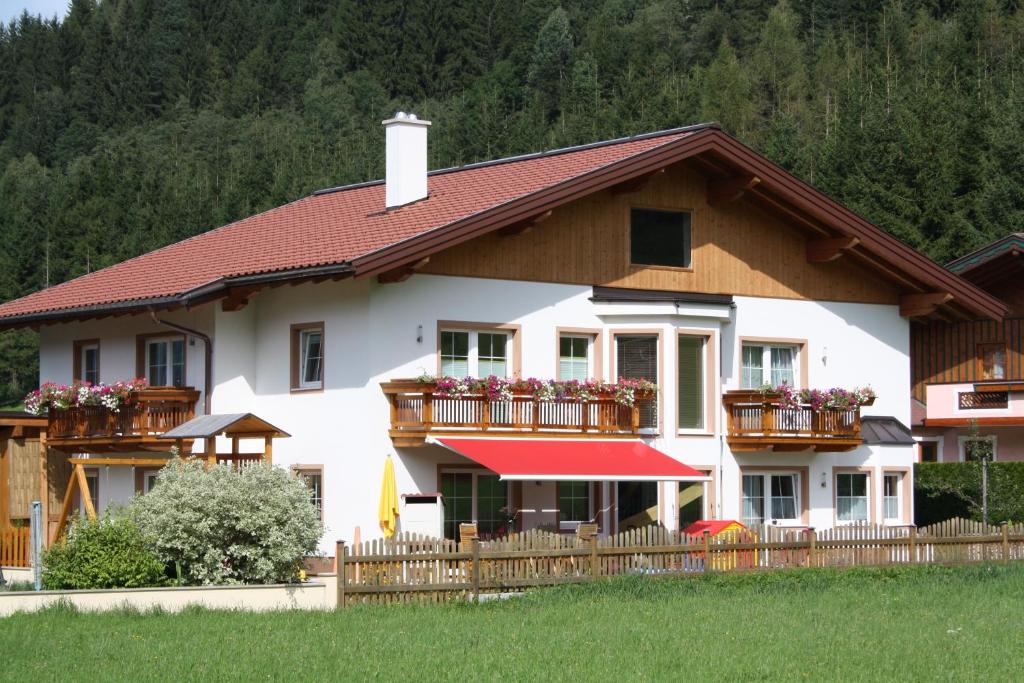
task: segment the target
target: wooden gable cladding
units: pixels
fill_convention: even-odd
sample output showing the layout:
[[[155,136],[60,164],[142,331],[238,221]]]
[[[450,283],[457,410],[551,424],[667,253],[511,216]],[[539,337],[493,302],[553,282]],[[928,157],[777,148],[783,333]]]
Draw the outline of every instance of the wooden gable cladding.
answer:
[[[809,263],[806,256],[809,234],[741,200],[710,207],[704,177],[688,167],[676,165],[632,193],[599,192],[557,209],[540,226],[511,240],[490,233],[439,253],[419,272],[433,274],[725,294],[796,299],[889,304],[898,303],[898,289],[875,273],[845,259],[824,263]],[[692,211],[692,259],[690,268],[635,266],[629,263],[629,215],[631,207]]]
[[[911,325],[912,394],[918,401],[925,402],[926,384],[941,383],[972,382],[981,380],[978,367],[977,344],[1002,343],[1006,344],[1006,380],[1024,380],[1024,318],[1008,318],[1003,321],[980,320],[949,323],[940,321]]]

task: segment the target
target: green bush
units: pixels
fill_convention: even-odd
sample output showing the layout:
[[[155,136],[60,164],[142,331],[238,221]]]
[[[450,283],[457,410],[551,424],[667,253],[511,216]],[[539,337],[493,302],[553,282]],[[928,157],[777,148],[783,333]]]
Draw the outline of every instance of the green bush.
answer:
[[[176,566],[182,581],[191,584],[255,583],[285,582],[295,578],[303,556],[313,553],[323,532],[322,524],[305,485],[282,469],[268,466],[251,466],[237,472],[224,465],[208,468],[202,462],[192,461],[173,461],[158,474],[155,487],[150,493],[135,498],[129,507],[130,514],[145,534],[159,558]]]
[[[71,524],[66,539],[55,544],[42,555],[43,569],[42,580],[45,589],[94,589],[156,586],[165,583],[165,564],[158,559],[149,547],[138,526],[129,518],[108,516],[98,520],[76,520]]]
[[[943,513],[965,510],[971,518],[981,522],[982,514],[982,466],[980,462],[958,462],[954,463],[922,463],[915,466],[914,478],[916,506],[916,522],[921,525],[959,515]],[[1024,462],[991,462],[988,467],[988,523],[998,523],[1004,521],[1018,522],[1024,519]]]

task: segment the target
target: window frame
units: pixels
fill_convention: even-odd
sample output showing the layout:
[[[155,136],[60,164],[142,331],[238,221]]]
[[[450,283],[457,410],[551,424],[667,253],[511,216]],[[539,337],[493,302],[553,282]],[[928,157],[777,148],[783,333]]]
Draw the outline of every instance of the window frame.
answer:
[[[691,207],[685,207],[644,204],[628,204],[625,209],[626,238],[625,243],[625,258],[631,270],[657,269],[681,272],[694,272],[694,251],[695,219],[697,212]],[[688,262],[687,266],[649,264],[638,263],[633,261],[633,211],[644,211],[689,214]]]
[[[146,379],[153,387],[176,387],[173,383],[173,373],[172,350],[168,345],[168,356],[167,371],[170,384],[157,384],[152,381],[149,373],[150,367],[149,360],[150,344],[163,342],[169,345],[176,341],[181,341],[183,350],[182,359],[182,383],[179,388],[188,387],[188,337],[184,334],[151,333],[136,336],[136,371],[137,377]]]
[[[500,475],[481,466],[476,467],[470,466],[461,466],[457,465],[438,465],[437,476],[437,491],[442,493],[442,500],[444,499],[443,492],[443,476],[450,474],[469,474],[471,478],[471,490],[470,494],[471,508],[471,515],[470,522],[479,525],[479,477],[483,476],[500,477]],[[515,506],[514,500],[515,492],[511,481],[502,481],[506,488],[506,504],[511,507]],[[521,518],[518,514],[514,519],[512,528],[506,529],[506,534],[511,533],[521,525]],[[442,518],[442,537],[447,538],[444,527],[446,520]],[[447,510],[447,502],[443,503]],[[458,540],[458,536],[453,540]]]
[[[976,374],[980,381],[996,381],[1005,380],[1007,376],[1008,352],[1007,343],[997,341],[995,342],[984,342],[975,344]],[[985,360],[987,351],[997,348],[1002,351],[1002,376],[998,377],[987,377],[985,371]]]
[[[315,393],[324,391],[326,383],[326,343],[325,326],[323,320],[314,322],[298,323],[290,325],[290,393]],[[320,383],[309,383],[303,381],[303,369],[302,365],[303,355],[303,335],[310,332],[320,332]]]
[[[903,517],[902,510],[903,499],[902,490],[902,473],[886,471],[882,475],[882,492],[881,496],[882,504],[882,517],[885,523],[889,524],[901,522]],[[896,515],[890,517],[889,510],[889,502],[894,499],[895,502]],[[891,480],[895,480],[894,494],[891,496],[887,490],[888,485]]]
[[[479,377],[473,372],[479,372],[478,334],[506,334],[506,378],[519,377],[521,366],[521,325],[514,324],[437,320],[435,359],[437,376],[443,376],[442,345],[442,333],[447,332],[462,332],[469,333],[469,340],[467,364],[468,376]]]
[[[712,330],[693,328],[676,328],[675,361],[675,399],[676,403],[675,418],[675,427],[677,435],[713,435],[715,431],[715,399],[717,388],[716,379],[718,375],[717,370],[716,333]],[[702,337],[704,341],[702,350],[703,374],[702,386],[703,392],[703,428],[688,428],[680,426],[679,405],[680,386],[678,381],[679,369],[678,339],[684,337]]]
[[[101,381],[101,360],[100,355],[101,343],[99,338],[75,340],[73,343],[73,369],[72,378],[74,383],[84,383],[88,381],[85,376],[86,374],[85,352],[90,349],[95,349],[96,355],[96,381],[90,383],[97,384]]]
[[[990,462],[996,462],[998,459],[998,437],[994,434],[983,434],[978,436],[964,435],[958,435],[957,439],[958,453],[958,462],[970,462],[966,456],[966,443],[972,441],[981,441],[986,440],[992,442],[992,458]]]
[[[772,371],[771,362],[772,351],[776,349],[790,349],[793,353],[793,361],[792,365],[793,375],[793,382],[791,386],[795,388],[801,388],[804,382],[801,373],[801,349],[798,344],[774,342],[763,342],[744,340],[740,346],[740,356],[739,371],[740,389],[756,389],[767,384],[778,386],[770,380]],[[761,370],[762,382],[756,386],[745,386],[745,370],[744,351],[748,348],[760,347],[762,360]]]
[[[739,507],[738,516],[743,522],[744,482],[744,476],[761,476],[765,493],[765,511],[770,513],[771,487],[770,477],[774,475],[793,475],[797,477],[795,485],[795,505],[796,519],[774,519],[766,515],[762,520],[762,524],[786,528],[805,527],[809,524],[809,466],[774,466],[740,467],[738,484],[739,500]]]
[[[326,499],[325,494],[324,466],[321,464],[292,464],[289,469],[294,477],[301,478],[311,474],[319,477],[319,505],[316,504],[315,497],[311,496],[320,516],[321,521],[324,521],[324,504]],[[308,482],[303,480],[304,485],[308,486]]]
[[[593,370],[594,363],[593,352],[593,339],[591,335],[562,333],[558,337],[557,363],[555,377],[560,381],[572,381],[570,380],[584,381],[595,378]],[[563,361],[566,357],[562,355],[561,347],[563,340],[578,341],[583,341],[585,345],[583,361],[586,367],[583,378],[573,377],[563,377],[562,370],[562,365]],[[568,357],[571,363],[578,363],[579,359],[576,356],[572,355]]]
[[[563,327],[557,327],[555,331],[554,366],[555,370],[552,377],[561,378],[561,361],[560,344],[563,336],[578,337],[584,337],[589,339],[588,354],[588,366],[589,378],[601,380],[603,376],[603,335],[601,329],[593,328]]]
[[[874,471],[870,468],[848,467],[834,467],[832,478],[833,517],[835,526],[853,526],[867,524],[875,524],[877,519],[875,507],[876,503],[876,493],[873,488],[875,484]],[[840,520],[838,507],[839,491],[838,483],[840,475],[862,475],[866,476],[865,489],[867,518],[862,520]],[[852,498],[854,496],[843,496]]]

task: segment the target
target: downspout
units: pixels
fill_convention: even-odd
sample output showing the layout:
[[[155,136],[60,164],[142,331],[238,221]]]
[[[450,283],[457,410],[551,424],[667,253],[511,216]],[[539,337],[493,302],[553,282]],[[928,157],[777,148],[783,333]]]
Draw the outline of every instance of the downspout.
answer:
[[[213,351],[211,338],[203,332],[158,318],[154,310],[150,309],[150,315],[154,323],[158,325],[162,325],[183,333],[200,338],[204,342],[205,348],[204,379],[204,414],[208,415],[211,414],[211,401],[212,367]]]

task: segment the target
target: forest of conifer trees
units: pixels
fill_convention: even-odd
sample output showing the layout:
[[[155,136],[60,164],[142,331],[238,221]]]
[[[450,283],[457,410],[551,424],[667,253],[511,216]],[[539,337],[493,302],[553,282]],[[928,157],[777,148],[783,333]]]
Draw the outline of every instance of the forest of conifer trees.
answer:
[[[706,121],[719,121],[727,131],[941,263],[1024,226],[1024,12],[1016,0],[961,2],[949,0],[809,0],[802,2],[743,0],[492,0],[74,0],[62,21],[23,16],[0,29],[0,300],[22,295],[305,195],[315,189],[383,176],[383,118],[401,108],[431,119],[431,167],[435,168]],[[15,400],[37,381],[33,332],[0,334],[0,403]]]

